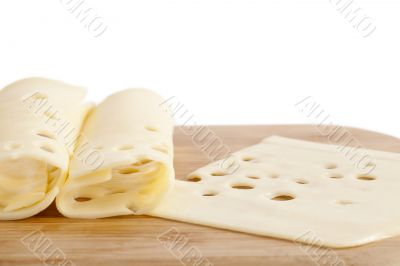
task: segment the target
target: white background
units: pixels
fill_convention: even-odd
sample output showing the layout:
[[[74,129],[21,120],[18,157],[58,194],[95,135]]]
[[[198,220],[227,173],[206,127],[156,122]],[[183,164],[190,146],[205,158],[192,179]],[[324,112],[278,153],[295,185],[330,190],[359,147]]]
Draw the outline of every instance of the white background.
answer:
[[[105,1],[85,0],[84,6],[100,16],[106,31],[97,38],[93,37],[94,30],[87,29],[70,9],[72,0],[56,0],[28,1],[0,1],[0,84],[1,88],[14,80],[31,76],[41,76],[61,80],[90,88],[89,99],[99,101],[112,92],[129,87],[146,87],[157,91],[165,97],[175,96],[195,118],[196,122],[206,124],[263,124],[308,123],[319,122],[309,118],[295,107],[295,103],[309,96],[316,100],[335,123],[375,130],[400,137],[399,101],[400,39],[400,2],[384,0],[358,0],[352,4],[351,9],[360,8],[359,12],[369,17],[376,29],[370,36],[364,38],[365,32],[355,28],[343,12],[337,10],[346,0],[317,0],[291,1],[287,0],[265,1],[248,0],[204,1]]]

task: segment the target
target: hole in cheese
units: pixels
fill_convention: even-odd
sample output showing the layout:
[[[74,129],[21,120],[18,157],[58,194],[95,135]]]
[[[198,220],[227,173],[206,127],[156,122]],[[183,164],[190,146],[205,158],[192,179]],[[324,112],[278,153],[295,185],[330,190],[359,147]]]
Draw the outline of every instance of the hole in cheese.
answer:
[[[250,156],[246,156],[241,159],[246,162],[254,160],[254,158]]]
[[[191,176],[193,177],[188,177],[186,180],[186,181],[191,182],[197,182],[201,181],[201,178],[197,176]]]
[[[127,144],[125,145],[123,145],[119,147],[119,150],[131,150],[135,147],[133,145]]]
[[[337,204],[342,205],[349,205],[354,204],[354,202],[349,200],[340,200],[336,201]]]
[[[52,133],[46,130],[40,130],[42,131],[38,131],[36,134],[36,135],[46,138],[55,140],[56,138]]]
[[[241,183],[237,183],[239,184],[233,184],[231,187],[235,189],[241,189],[245,190],[252,189],[255,187],[252,185],[245,184]]]
[[[325,164],[325,169],[336,169],[338,167],[337,164],[331,163]]]
[[[140,166],[151,163],[152,162],[153,162],[152,160],[148,159],[143,159],[139,161],[132,164],[134,166]]]
[[[343,175],[342,174],[334,173],[335,174],[331,174],[327,177],[334,179],[338,179],[343,178]]]
[[[135,168],[124,168],[126,169],[121,169],[117,171],[121,174],[130,174],[139,172],[139,170]]]
[[[86,202],[91,200],[91,198],[87,197],[79,197],[75,198],[75,201],[80,202]]]
[[[42,148],[42,150],[50,153],[54,153],[55,151],[54,152],[53,148],[46,144],[42,144],[40,147],[41,150]]]
[[[247,178],[254,179],[261,179],[257,176],[250,175],[252,176],[247,176]]]
[[[146,126],[145,129],[152,132],[157,132],[160,131],[156,128],[152,126]]]
[[[358,176],[357,179],[365,181],[372,181],[376,179],[376,177],[372,176],[360,175],[362,176]]]
[[[213,176],[224,176],[228,174],[226,173],[221,171],[217,171],[210,174]]]
[[[299,184],[308,184],[309,182],[305,179],[296,179],[295,182]]]
[[[280,194],[276,196],[275,195],[272,199],[271,197],[271,200],[280,201],[287,201],[292,200],[296,197],[286,194]]]
[[[124,193],[127,191],[125,190],[117,190],[113,191],[107,194],[107,195],[118,194]]]
[[[219,193],[213,192],[206,192],[202,194],[202,196],[206,196],[207,197],[211,196],[215,196]]]

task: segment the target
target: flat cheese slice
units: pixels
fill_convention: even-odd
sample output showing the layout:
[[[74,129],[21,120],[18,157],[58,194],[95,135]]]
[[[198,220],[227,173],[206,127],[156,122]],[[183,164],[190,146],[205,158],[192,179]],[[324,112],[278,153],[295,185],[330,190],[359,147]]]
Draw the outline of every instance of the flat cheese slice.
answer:
[[[82,103],[87,91],[83,88],[66,84],[61,82],[39,78],[28,78],[11,84],[0,91],[0,220],[10,220],[26,218],[32,216],[45,209],[53,201],[65,179],[68,171],[69,157],[73,151],[80,128],[86,114],[92,105]]]
[[[82,134],[86,139],[80,139],[77,150],[72,159],[69,178],[57,199],[57,208],[64,216],[79,218],[97,218],[113,216],[143,213],[155,207],[172,187],[174,180],[172,135],[173,131],[173,122],[170,116],[162,106],[163,99],[152,91],[141,89],[129,89],[112,95],[95,108],[86,121]],[[88,160],[78,160],[84,152],[79,150],[84,146],[93,147],[94,151],[85,151],[88,155],[96,153],[101,156],[88,156]],[[99,167],[92,171],[86,164],[100,161]]]
[[[400,234],[400,154],[368,150],[359,150],[364,154],[368,154],[372,160],[366,164],[371,169],[356,167],[357,161],[350,160],[344,155],[345,147],[334,146],[284,138],[275,136],[266,139],[261,143],[236,152],[227,160],[218,161],[197,170],[188,176],[185,181],[177,181],[173,190],[156,208],[151,211],[150,215],[192,223],[296,241],[312,244],[316,242],[329,247],[347,247],[360,245],[384,238]]]

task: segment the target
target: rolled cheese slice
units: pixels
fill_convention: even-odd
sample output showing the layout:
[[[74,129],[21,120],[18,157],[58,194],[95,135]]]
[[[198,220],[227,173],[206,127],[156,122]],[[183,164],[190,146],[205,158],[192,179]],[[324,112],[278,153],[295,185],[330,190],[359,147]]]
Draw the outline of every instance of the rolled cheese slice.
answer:
[[[83,120],[91,105],[82,103],[87,91],[83,88],[70,85],[61,82],[39,78],[30,78],[15,82],[0,91],[0,220],[10,220],[26,218],[34,215],[48,207],[55,198],[64,182],[68,171],[69,159],[74,149]]]
[[[262,142],[234,153],[228,160],[217,161],[199,169],[190,174],[185,181],[177,181],[172,192],[154,209],[149,214],[155,216],[187,222],[261,235],[287,239],[299,243],[305,243],[333,247],[347,247],[356,246],[400,234],[400,154],[332,145],[327,145],[274,136],[266,139]],[[366,168],[358,166],[366,156],[357,158],[356,153],[367,156],[372,159],[365,162]]]
[[[163,99],[152,91],[141,89],[129,89],[110,96],[94,109],[86,121],[82,134],[86,138],[80,140],[76,151],[72,159],[69,177],[65,186],[57,198],[57,208],[64,216],[79,218],[96,218],[123,215],[144,213],[156,206],[172,187],[174,180],[173,157],[173,121],[170,115],[162,106]],[[95,162],[98,166],[95,170],[91,170],[85,165]],[[79,156],[85,153],[93,156],[87,156],[87,160],[78,160]],[[95,151],[85,151],[85,146],[92,146]],[[88,141],[91,145],[86,145]]]

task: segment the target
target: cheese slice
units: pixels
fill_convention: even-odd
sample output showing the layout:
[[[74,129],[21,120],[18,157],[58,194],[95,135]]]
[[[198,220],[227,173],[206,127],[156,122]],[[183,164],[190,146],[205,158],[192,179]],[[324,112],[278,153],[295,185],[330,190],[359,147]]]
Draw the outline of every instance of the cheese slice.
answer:
[[[15,82],[0,91],[0,220],[7,220],[21,219],[35,215],[46,208],[55,198],[67,175],[70,155],[73,151],[83,120],[91,105],[82,103],[86,93],[85,89],[56,81],[39,78],[30,78]]]
[[[163,99],[152,91],[141,89],[129,89],[110,96],[94,109],[86,121],[82,134],[86,139],[80,139],[77,150],[73,156],[68,180],[58,197],[56,201],[58,210],[67,217],[84,218],[94,218],[143,213],[155,207],[172,187],[174,180],[172,135],[173,131],[173,122],[170,115],[161,106]],[[87,139],[91,147],[102,155],[86,160],[79,160],[80,153],[86,153],[78,147],[84,147]],[[94,171],[84,165],[96,161],[102,161]],[[86,152],[90,156],[90,151]]]
[[[349,160],[344,153],[346,147],[340,147],[278,137],[269,137],[259,144],[246,148],[235,153],[227,160],[218,161],[197,170],[188,176],[185,181],[177,181],[173,190],[149,215],[214,227],[285,239],[312,244],[318,243],[330,247],[347,247],[360,245],[384,238],[400,234],[400,154],[368,150],[359,150],[374,159],[368,163],[369,171],[356,167],[357,161]]]

